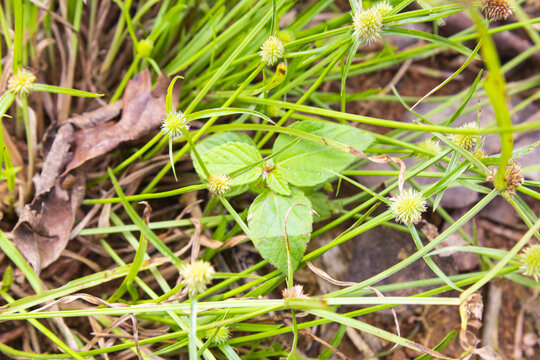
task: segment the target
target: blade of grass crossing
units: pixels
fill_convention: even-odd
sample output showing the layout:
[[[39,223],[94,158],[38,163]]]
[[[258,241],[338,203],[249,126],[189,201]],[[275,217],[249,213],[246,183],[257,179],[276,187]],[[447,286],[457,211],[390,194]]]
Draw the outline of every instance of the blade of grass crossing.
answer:
[[[114,292],[108,300],[108,302],[113,303],[120,299],[122,295],[126,292],[129,286],[131,286],[139,271],[142,263],[146,254],[146,250],[148,241],[145,236],[141,232],[139,244],[137,248],[136,253],[129,271],[119,288]]]
[[[42,324],[36,319],[28,319],[28,322],[59,348],[74,359],[81,360],[85,360],[84,358],[68,346],[61,340],[50,330]],[[5,301],[9,304],[15,301],[11,296],[4,292],[0,292],[0,296],[4,298]],[[26,313],[26,311],[22,311],[22,313]]]
[[[473,217],[488,204],[491,200],[497,196],[497,191],[493,190],[482,199],[457,221],[432,241],[421,249],[399,263],[368,279],[348,288],[325,295],[329,297],[335,297],[344,296],[352,292],[373,284],[395,273],[427,254],[445,239]],[[351,238],[362,232],[367,228],[371,228],[371,223],[386,212],[371,221],[366,222],[365,224],[347,235],[346,238]],[[390,219],[392,215],[388,214],[386,220]]]
[[[129,203],[126,199],[125,195],[111,169],[108,169],[108,172],[116,192],[120,198],[124,207],[124,208],[132,220],[139,228],[142,234],[164,255],[180,270],[183,263],[177,256],[175,256],[171,249],[166,245],[148,228],[141,218]]]
[[[423,258],[426,263],[435,274],[445,283],[450,287],[455,290],[460,291],[464,291],[456,286],[440,268],[436,264],[432,258],[428,255],[425,255]],[[411,235],[419,251],[424,247],[421,240],[419,235],[414,225],[409,225],[408,228]]]
[[[39,278],[23,256],[20,252],[10,240],[6,237],[4,233],[0,231],[0,247],[4,253],[22,272],[32,287],[36,294],[40,294],[42,290],[41,289],[41,282]]]
[[[358,47],[361,43],[362,39],[358,37],[352,44],[348,54],[345,62],[342,61],[343,66],[342,67],[341,90],[340,94],[341,98],[341,111],[346,113],[346,82],[352,61],[357,51]],[[343,124],[344,122],[342,119],[341,121]]]
[[[391,342],[413,350],[429,354],[438,358],[451,360],[452,359],[436,351],[430,349],[419,344],[403,338],[358,320],[349,318],[339,314],[324,310],[318,310],[316,309],[310,310],[308,308],[307,312],[338,323],[352,327],[361,331],[364,331],[371,334]]]

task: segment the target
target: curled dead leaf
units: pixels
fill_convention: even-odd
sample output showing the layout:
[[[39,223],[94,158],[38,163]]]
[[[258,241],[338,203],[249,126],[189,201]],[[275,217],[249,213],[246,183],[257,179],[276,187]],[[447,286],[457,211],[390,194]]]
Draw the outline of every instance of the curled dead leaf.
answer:
[[[137,139],[154,129],[159,127],[166,114],[166,93],[169,80],[164,74],[159,78],[153,90],[149,71],[145,70],[127,84],[123,101],[122,116],[118,122],[99,123],[95,126],[81,129],[75,132],[75,148],[73,158],[65,169],[64,174],[92,159],[105,154],[115,148],[121,143]],[[173,108],[176,107],[178,96],[173,96]],[[176,95],[180,89],[175,88]],[[114,107],[109,110],[114,113]]]

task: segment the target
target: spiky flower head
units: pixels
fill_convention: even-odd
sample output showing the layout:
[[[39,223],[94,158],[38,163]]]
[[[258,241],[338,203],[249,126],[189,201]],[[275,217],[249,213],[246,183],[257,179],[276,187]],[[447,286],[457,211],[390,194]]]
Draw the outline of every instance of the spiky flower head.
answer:
[[[303,293],[303,286],[301,285],[296,285],[289,288],[287,288],[282,291],[282,295],[284,299],[291,298],[308,298],[308,296],[307,295]]]
[[[481,137],[479,135],[469,134],[454,134],[449,137],[452,142],[458,146],[470,152],[474,152],[479,142]],[[478,130],[480,128],[476,122],[469,122],[459,127],[458,129],[474,130]]]
[[[270,36],[262,45],[259,53],[263,62],[271,66],[277,63],[279,59],[283,58],[285,51],[284,46],[282,42],[278,37],[274,36]]]
[[[182,129],[189,129],[189,124],[184,114],[180,111],[175,112],[168,112],[162,124],[161,129],[171,138],[176,138],[182,135]]]
[[[181,271],[181,275],[184,277],[184,281],[187,287],[189,295],[193,297],[203,292],[207,289],[207,284],[211,282],[215,273],[214,269],[210,263],[202,260],[198,260],[192,263],[184,265]]]
[[[24,68],[21,68],[14,73],[11,77],[8,82],[8,91],[12,92],[13,94],[22,96],[26,96],[33,90],[34,84],[36,77],[32,72]]]
[[[440,153],[441,149],[441,148],[438,141],[430,139],[427,139],[424,141],[417,145],[422,149],[430,152],[436,154]],[[419,162],[425,162],[430,160],[432,156],[425,154],[421,153],[417,153],[416,156]]]
[[[524,178],[521,172],[521,168],[519,164],[514,163],[506,167],[505,176],[504,178],[506,182],[506,192],[512,197],[515,193],[517,188],[523,184]],[[490,174],[487,178],[487,180],[494,183],[497,175],[497,169],[493,169]]]
[[[352,15],[353,19],[354,36],[361,39],[364,44],[369,44],[376,40],[382,27],[383,18],[383,14],[379,8],[375,6],[369,9],[356,12]]]
[[[536,244],[531,246],[524,250],[520,257],[522,264],[523,262],[524,274],[530,276],[531,276],[538,282],[540,275],[540,245]]]
[[[381,1],[374,6],[375,9],[380,12],[383,17],[385,16],[392,11],[393,8],[388,1]]]
[[[409,188],[404,190],[398,195],[390,199],[390,209],[395,219],[399,222],[409,225],[418,223],[421,219],[422,214],[426,209],[426,202],[421,193],[411,188]]]
[[[145,58],[149,57],[153,49],[154,44],[152,40],[148,39],[144,39],[140,41],[139,41],[137,45],[137,53],[143,58]]]
[[[524,178],[521,172],[520,164],[515,163],[507,167],[507,170],[505,176],[507,183],[507,191],[509,195],[515,194],[517,187],[521,186],[524,182]]]
[[[224,326],[218,328],[216,333],[216,329],[210,329],[205,332],[205,338],[209,339],[215,334],[214,338],[212,340],[212,344],[218,345],[222,345],[226,343],[226,342],[230,337],[230,332],[228,327]]]
[[[218,196],[222,196],[223,195],[230,190],[230,185],[231,179],[229,175],[225,174],[211,174],[208,178],[208,188],[210,192]]]
[[[496,20],[505,20],[513,14],[512,7],[514,0],[482,0],[482,11],[486,14],[488,18]]]

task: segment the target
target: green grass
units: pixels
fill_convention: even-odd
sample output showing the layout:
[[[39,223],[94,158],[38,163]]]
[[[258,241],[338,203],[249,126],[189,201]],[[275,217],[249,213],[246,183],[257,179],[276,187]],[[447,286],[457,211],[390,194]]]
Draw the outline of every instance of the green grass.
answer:
[[[505,171],[515,158],[532,150],[533,146],[516,150],[513,135],[540,129],[540,122],[512,123],[516,112],[538,99],[539,76],[515,80],[508,75],[538,51],[540,40],[533,27],[540,18],[530,18],[516,2],[516,22],[498,26],[490,25],[475,3],[470,9],[456,3],[405,11],[411,0],[392,0],[393,10],[384,16],[377,47],[367,47],[354,36],[350,10],[342,11],[330,0],[311,1],[301,5],[286,0],[146,1],[113,1],[106,44],[98,37],[101,2],[67,1],[63,10],[51,5],[49,14],[27,0],[7,0],[0,9],[2,51],[13,46],[11,71],[44,63],[52,70],[35,69],[39,79],[28,98],[6,91],[0,99],[0,184],[7,183],[6,216],[16,220],[15,207],[22,205],[22,186],[32,195],[32,179],[42,161],[32,140],[39,129],[32,117],[44,111],[43,92],[59,104],[58,119],[64,122],[73,112],[95,106],[95,96],[110,103],[122,98],[128,81],[147,68],[155,81],[163,70],[171,78],[181,74],[183,83],[178,108],[193,125],[174,140],[155,128],[146,142],[133,143],[110,155],[108,172],[91,171],[81,209],[85,214],[95,209],[100,225],[94,220],[72,236],[94,241],[91,254],[99,253],[102,271],[78,272],[65,284],[38,277],[7,233],[0,233],[0,248],[7,257],[0,265],[24,276],[25,297],[13,289],[13,274],[7,269],[0,288],[0,323],[32,326],[43,345],[41,353],[24,351],[18,342],[0,344],[1,354],[40,359],[97,359],[108,353],[113,360],[124,349],[144,358],[152,354],[167,358],[240,359],[300,358],[302,330],[337,322],[339,329],[324,339],[336,348],[344,341],[345,327],[351,327],[423,354],[421,358],[453,358],[444,350],[457,331],[448,332],[433,349],[355,318],[399,305],[449,306],[461,314],[464,329],[468,320],[463,307],[470,296],[498,277],[538,290],[539,284],[524,276],[519,252],[535,239],[540,240],[538,217],[524,200],[526,196],[540,201],[539,182],[526,180],[512,197],[506,191]],[[334,234],[326,245],[300,253],[298,268],[379,225],[408,233],[417,247],[416,253],[374,276],[330,293],[316,293],[307,298],[281,298],[280,289],[296,284],[291,257],[298,243],[285,232],[287,267],[281,271],[272,266],[274,260],[262,251],[265,259],[236,273],[217,273],[207,290],[192,297],[177,296],[187,289],[179,274],[197,256],[217,266],[227,254],[224,248],[202,247],[200,252],[177,253],[181,246],[169,239],[171,229],[182,233],[182,239],[204,235],[222,243],[243,233],[257,245],[257,230],[247,212],[258,191],[247,183],[234,197],[208,195],[206,180],[212,173],[212,160],[198,146],[210,136],[232,132],[248,134],[260,160],[229,172],[233,180],[306,144],[357,155],[356,145],[342,139],[289,127],[291,122],[316,120],[332,125],[384,127],[385,134],[364,130],[374,139],[328,183],[297,190],[308,195],[316,192],[336,195],[324,206],[336,210],[304,237],[308,241]],[[425,64],[446,54],[459,55],[462,61],[424,97],[377,89],[349,92],[351,82],[378,76],[383,71],[396,72],[408,60]],[[509,203],[528,229],[509,251],[479,246],[476,236],[467,233],[463,227],[499,196]],[[437,216],[449,226],[428,243],[412,224],[396,224],[388,207],[390,195],[399,193],[401,174],[406,186],[420,190]],[[449,276],[436,266],[431,258],[444,251],[436,248],[456,232],[470,244],[446,249],[474,253],[481,259],[482,271]],[[148,200],[157,212],[188,193],[202,200],[200,218],[171,218],[145,222],[137,203]],[[472,17],[475,25],[448,38],[432,33],[406,29],[401,25],[424,22],[436,22],[458,12]],[[491,35],[521,28],[531,37],[531,49],[501,63]],[[446,190],[455,183],[479,193],[480,200],[455,220],[438,204]],[[453,134],[491,136],[501,140],[501,153],[482,155],[462,149],[451,141]],[[397,104],[416,116],[416,121],[409,123],[353,113],[355,101],[376,107]],[[285,74],[262,62],[258,53],[263,42],[274,33],[285,38]],[[425,261],[433,271],[433,278],[382,285],[377,284],[416,261]],[[419,154],[430,156],[430,161],[413,163],[402,173],[397,163],[390,163],[394,170],[365,170],[369,158],[387,155],[397,161]],[[458,128],[452,123],[459,117],[492,105],[496,120],[476,130]],[[162,161],[130,194],[118,181],[150,161]],[[2,129],[19,142],[27,143],[24,174],[14,163]],[[116,339],[105,347],[91,341],[90,322],[101,329],[111,326]],[[51,45],[40,48],[37,41],[54,41],[59,25],[58,18],[62,18],[64,69],[57,68],[58,49]],[[213,344],[204,333],[222,326],[230,327],[232,336],[223,344]],[[420,39],[420,45],[399,50],[385,40],[390,35]],[[426,134],[439,141],[443,150],[437,155],[419,147],[419,137]],[[384,187],[368,188],[353,176],[386,176]],[[274,221],[290,217],[289,232],[294,233],[293,206],[275,216]],[[388,296],[391,290],[414,289],[417,295],[408,297]],[[415,104],[429,103],[437,107],[422,115],[415,113]],[[154,43],[148,54],[138,53],[137,44],[147,39]],[[452,115],[434,122],[434,115],[453,106],[458,108]],[[82,61],[94,55],[93,73],[82,72]],[[271,147],[278,137],[293,139],[282,150]],[[42,319],[65,319],[67,325],[60,330]],[[197,158],[205,175],[198,178],[189,157]],[[438,93],[459,81],[459,91],[449,96]],[[329,359],[331,349],[322,347],[312,358]],[[269,314],[282,314],[291,321],[266,321]],[[520,95],[522,102],[510,109],[507,98]],[[431,186],[418,186],[417,178],[434,179]],[[334,15],[323,22],[312,23],[322,13]],[[375,286],[385,297],[374,297],[368,286]],[[130,322],[135,321],[140,337],[134,339]],[[292,9],[301,9],[280,28]],[[523,175],[538,170],[538,165],[523,169]],[[89,50],[91,39],[103,48]],[[465,44],[472,39],[478,45],[472,50]],[[350,1],[354,11],[360,11],[358,2]],[[435,286],[431,291],[419,290],[427,284]],[[493,185],[487,180],[496,167]],[[159,334],[147,332],[158,327],[163,331]],[[130,326],[116,327],[120,319]],[[75,317],[82,330],[72,326]],[[458,80],[465,73],[471,81]],[[123,60],[121,72],[114,66]],[[364,2],[364,9],[377,2]],[[101,196],[101,189],[114,195]]]

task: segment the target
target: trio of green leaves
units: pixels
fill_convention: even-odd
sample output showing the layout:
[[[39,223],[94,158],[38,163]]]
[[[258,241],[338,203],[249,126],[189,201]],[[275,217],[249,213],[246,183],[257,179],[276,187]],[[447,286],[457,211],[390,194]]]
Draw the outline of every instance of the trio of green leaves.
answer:
[[[317,214],[317,218],[321,221],[321,214],[329,214],[327,209],[318,209],[318,204],[328,204],[317,200],[326,195],[316,190],[335,176],[334,172],[342,171],[359,158],[354,155],[316,142],[298,138],[287,134],[279,134],[274,143],[271,156],[264,158],[251,138],[243,133],[224,132],[210,136],[197,144],[196,149],[210,174],[228,174],[230,178],[228,190],[222,194],[228,197],[251,191],[259,194],[249,208],[247,220],[254,244],[262,256],[277,268],[287,274],[289,251],[293,270],[297,268],[304,253],[312,231],[313,209]],[[307,120],[290,124],[290,128],[348,145],[359,151],[364,151],[374,140],[374,136],[359,129],[334,123]],[[207,181],[206,176],[197,159],[193,156],[194,168],[203,181]]]

